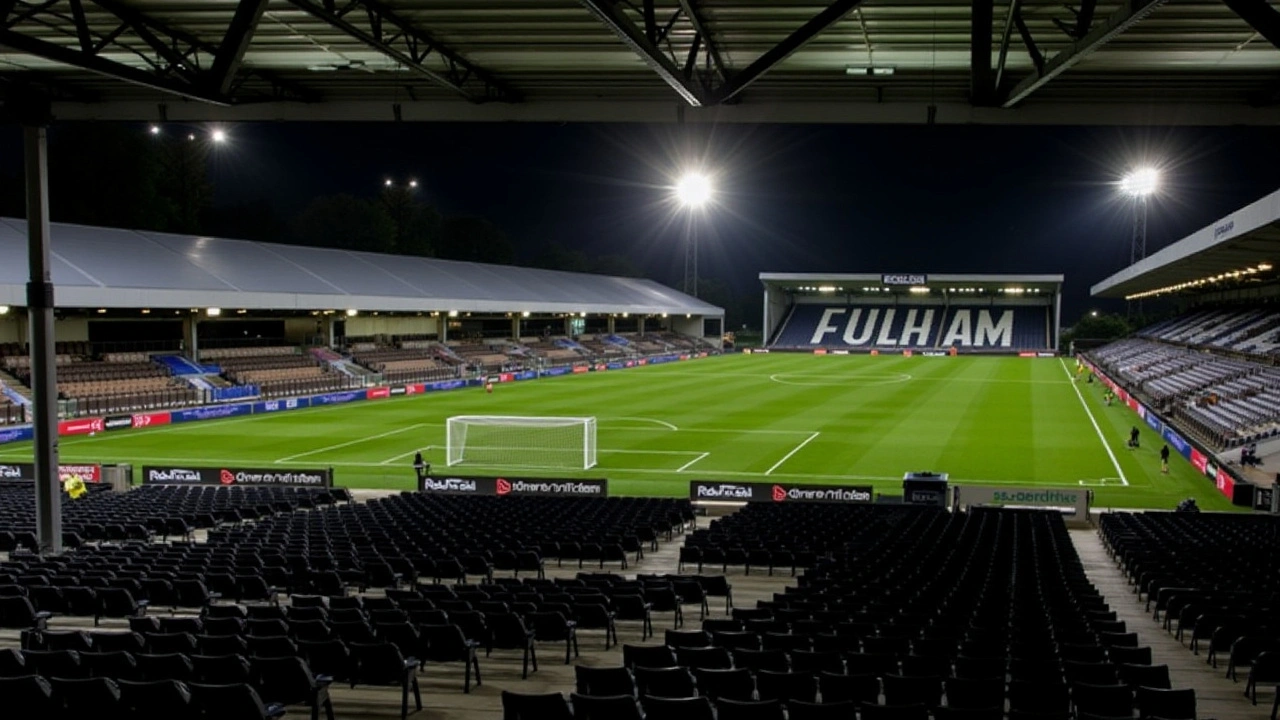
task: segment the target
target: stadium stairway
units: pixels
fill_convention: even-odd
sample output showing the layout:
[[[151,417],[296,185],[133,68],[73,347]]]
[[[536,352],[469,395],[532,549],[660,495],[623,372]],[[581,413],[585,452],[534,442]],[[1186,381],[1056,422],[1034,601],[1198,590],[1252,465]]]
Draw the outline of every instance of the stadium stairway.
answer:
[[[1197,714],[1200,719],[1231,720],[1263,720],[1270,717],[1271,691],[1260,685],[1258,706],[1253,706],[1243,694],[1247,669],[1241,671],[1239,683],[1224,678],[1226,657],[1221,658],[1218,670],[1207,664],[1205,652],[1196,655],[1162,628],[1145,608],[1145,601],[1139,602],[1135,591],[1106,550],[1097,530],[1077,529],[1069,532],[1089,580],[1106,599],[1110,607],[1126,625],[1127,632],[1138,633],[1139,645],[1152,648],[1152,665],[1168,665],[1173,688],[1194,688],[1196,692]]]
[[[203,367],[192,362],[186,358],[180,355],[155,355],[153,360],[169,369],[174,376],[202,375],[208,372]]]

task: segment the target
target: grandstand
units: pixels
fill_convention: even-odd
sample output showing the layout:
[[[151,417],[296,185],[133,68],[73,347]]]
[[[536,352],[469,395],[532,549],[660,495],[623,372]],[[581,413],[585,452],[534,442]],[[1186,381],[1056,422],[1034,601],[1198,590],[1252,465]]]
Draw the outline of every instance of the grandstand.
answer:
[[[64,262],[54,270],[62,319],[55,324],[59,418],[91,417],[172,409],[241,400],[299,397],[385,385],[450,381],[492,373],[535,370],[686,351],[719,349],[724,310],[646,280],[463,263],[55,224],[52,244]],[[25,222],[0,219],[0,384],[0,425],[22,424],[30,418],[31,382],[24,309]],[[145,328],[146,341],[117,333],[121,326]]]
[[[1141,404],[1142,410],[1198,442],[1205,451],[1199,456],[1213,455],[1236,478],[1269,487],[1280,470],[1280,372],[1275,366],[1280,354],[1280,283],[1272,266],[1280,251],[1275,230],[1280,226],[1280,191],[1248,205],[1096,284],[1092,290],[1094,296],[1154,304],[1165,300],[1176,309],[1170,317],[1137,331],[1134,337],[1087,351],[1088,358]],[[1257,462],[1244,463],[1240,449],[1256,447]]]
[[[764,326],[769,348],[784,349],[850,351],[951,351],[970,353],[999,353],[1056,351],[1062,276],[1033,275],[813,274],[763,273],[759,276],[765,288]]]

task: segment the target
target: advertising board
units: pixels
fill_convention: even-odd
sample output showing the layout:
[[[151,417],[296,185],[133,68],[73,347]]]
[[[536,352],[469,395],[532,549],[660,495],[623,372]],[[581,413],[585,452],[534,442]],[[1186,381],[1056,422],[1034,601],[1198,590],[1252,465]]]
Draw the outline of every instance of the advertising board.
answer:
[[[871,503],[875,497],[872,486],[799,485],[783,483],[744,483],[705,481],[691,481],[690,486],[690,500],[714,501],[832,503]]]
[[[419,482],[419,491],[433,494],[511,497],[532,496],[555,497],[608,497],[607,479],[563,479],[474,476],[445,474],[427,476]]]
[[[143,466],[142,471],[142,483],[147,484],[160,484],[230,486],[325,487],[331,487],[333,482],[331,469],[321,469],[246,468],[179,466]]]

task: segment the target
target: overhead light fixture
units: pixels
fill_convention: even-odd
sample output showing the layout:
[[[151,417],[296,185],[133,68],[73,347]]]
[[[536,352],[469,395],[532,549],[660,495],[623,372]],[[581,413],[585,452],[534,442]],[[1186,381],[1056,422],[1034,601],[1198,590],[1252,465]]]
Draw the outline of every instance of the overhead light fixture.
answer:
[[[875,76],[882,77],[891,76],[895,74],[897,68],[890,66],[847,66],[844,73],[849,76]]]
[[[0,305],[0,315],[4,315],[10,313],[10,307],[6,305]]]
[[[523,318],[527,318],[531,316],[529,311],[523,311],[521,315],[522,315]]]
[[[97,310],[98,314],[104,314],[108,311],[104,308],[100,308]]]
[[[836,286],[823,285],[825,286],[819,286],[818,289],[819,292],[828,293],[832,293],[836,291]]]
[[[216,307],[209,307],[206,312],[207,316],[212,317],[217,317],[221,315],[221,309]],[[106,312],[104,310],[99,312]]]
[[[458,316],[458,311],[456,310],[452,310],[448,312],[448,317],[453,318],[459,317]]]
[[[141,310],[141,314],[146,315],[150,314],[152,310],[148,309],[145,308]]]
[[[354,317],[358,314],[358,310],[354,309],[348,309],[345,314],[349,317]]]

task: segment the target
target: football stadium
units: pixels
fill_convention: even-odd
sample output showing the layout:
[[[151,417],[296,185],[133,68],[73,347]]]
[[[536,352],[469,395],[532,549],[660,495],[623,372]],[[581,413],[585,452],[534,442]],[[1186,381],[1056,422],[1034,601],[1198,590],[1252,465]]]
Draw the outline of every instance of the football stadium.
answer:
[[[249,0],[194,4],[139,0],[0,3],[0,114],[22,134],[24,217],[0,217],[0,690],[14,717],[259,718],[602,720],[1275,720],[1280,703],[1280,638],[1273,621],[1280,468],[1280,190],[1146,254],[1147,211],[1156,171],[1121,185],[1133,214],[1132,254],[1089,290],[1090,300],[1144,319],[1117,338],[1086,337],[1065,313],[1075,281],[1064,272],[936,272],[929,265],[752,271],[761,341],[737,343],[730,309],[698,293],[698,236],[685,237],[683,289],[642,277],[391,251],[53,221],[49,190],[68,166],[49,160],[60,122],[137,123],[152,134],[242,123],[513,123],[1146,125],[1156,107],[1171,125],[1275,125],[1280,21],[1266,2],[1050,4],[671,1],[498,2]],[[694,213],[714,194],[706,176],[675,183],[670,203]]]

